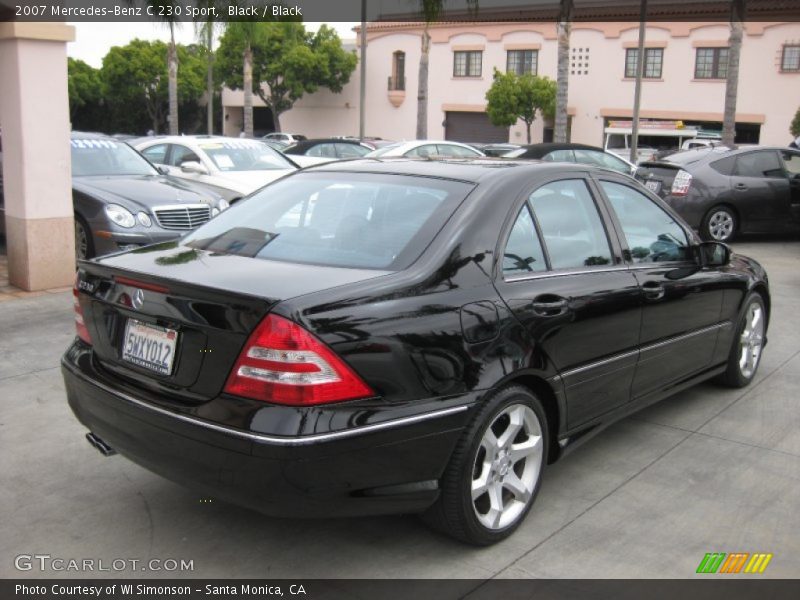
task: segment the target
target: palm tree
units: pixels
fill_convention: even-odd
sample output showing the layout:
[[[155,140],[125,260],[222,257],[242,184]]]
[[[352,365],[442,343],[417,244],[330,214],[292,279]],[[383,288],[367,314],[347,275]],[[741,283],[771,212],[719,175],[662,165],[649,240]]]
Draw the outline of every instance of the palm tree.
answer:
[[[745,0],[731,0],[731,29],[729,39],[727,74],[722,135],[722,144],[731,147],[735,141],[735,122],[739,68],[739,63],[743,33],[743,22],[745,14]]]
[[[168,72],[169,114],[168,118],[170,135],[178,135],[179,131],[178,114],[178,84],[177,80],[178,68],[178,58],[174,32],[175,30],[175,22],[169,19],[168,23],[170,31],[170,43],[168,49]]]
[[[244,43],[243,56],[243,93],[244,97],[243,108],[243,124],[244,132],[246,137],[253,137],[253,129],[254,125],[253,116],[253,87],[252,68],[253,56],[251,44],[254,39],[258,29],[256,21],[236,21],[226,23],[226,29],[234,32],[243,39]]]
[[[554,141],[562,143],[567,142],[568,115],[567,116],[568,93],[569,59],[571,24],[573,13],[573,0],[560,0],[560,10],[558,26],[557,82],[556,105],[554,131]]]
[[[436,20],[443,7],[444,0],[421,0],[421,9],[425,23],[421,41],[421,53],[418,71],[417,121],[416,126],[416,139],[427,139],[427,108],[430,38],[429,29],[430,23]]]
[[[207,108],[207,134],[213,135],[213,113],[214,95],[215,89],[213,75],[213,65],[214,57],[213,46],[215,33],[224,25],[221,22],[209,20],[208,21],[195,23],[195,34],[199,42],[204,44],[206,49],[207,67],[207,82],[206,86]],[[214,0],[206,0],[208,7],[218,5]]]
[[[169,113],[168,118],[170,135],[177,135],[179,131],[178,120],[178,85],[177,81],[178,63],[177,47],[175,41],[175,28],[178,23],[175,7],[179,4],[178,0],[146,0],[147,4],[153,8],[152,12],[157,20],[167,24],[170,30],[170,41],[167,54],[168,72]],[[130,5],[135,3],[131,0],[127,0]]]

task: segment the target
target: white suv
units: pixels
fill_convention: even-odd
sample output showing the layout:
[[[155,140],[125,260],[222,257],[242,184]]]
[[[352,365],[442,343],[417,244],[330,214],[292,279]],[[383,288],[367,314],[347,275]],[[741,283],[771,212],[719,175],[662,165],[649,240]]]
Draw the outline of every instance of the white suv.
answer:
[[[142,138],[132,141],[132,145],[149,160],[173,176],[206,186],[219,194],[230,203],[234,202],[269,183],[297,169],[297,165],[281,153],[256,140],[215,136],[199,135],[195,136],[170,136]]]
[[[304,141],[308,138],[304,135],[293,133],[274,132],[266,135],[261,138],[265,140],[281,142],[287,144],[293,144],[299,141]]]

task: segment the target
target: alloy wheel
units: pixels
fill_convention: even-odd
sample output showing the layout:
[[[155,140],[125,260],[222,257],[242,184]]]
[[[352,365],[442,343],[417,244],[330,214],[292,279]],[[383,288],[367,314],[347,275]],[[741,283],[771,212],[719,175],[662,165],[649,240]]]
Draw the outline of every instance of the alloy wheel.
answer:
[[[528,406],[521,404],[511,404],[496,415],[483,434],[474,462],[471,489],[473,509],[478,520],[486,529],[499,530],[512,525],[524,513],[532,498],[541,471],[543,459],[543,442],[542,427],[534,411]]]
[[[711,214],[708,221],[708,230],[710,235],[714,240],[721,241],[726,241],[733,235],[734,227],[734,218],[728,211],[722,210],[718,210]]]
[[[746,313],[744,327],[740,337],[740,344],[739,367],[742,376],[749,379],[753,376],[757,368],[763,346],[764,336],[764,318],[762,306],[756,302],[752,302],[749,306]]]
[[[87,257],[89,245],[88,233],[78,219],[76,218],[74,222],[75,236],[75,253],[77,259],[84,259]]]

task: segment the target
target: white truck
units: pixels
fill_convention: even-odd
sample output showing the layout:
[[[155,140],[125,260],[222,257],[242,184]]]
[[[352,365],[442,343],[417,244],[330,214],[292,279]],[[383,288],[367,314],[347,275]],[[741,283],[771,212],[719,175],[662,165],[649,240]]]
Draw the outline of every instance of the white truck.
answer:
[[[719,139],[718,134],[708,134],[696,128],[686,126],[680,121],[667,121],[641,120],[638,133],[637,163],[653,160],[658,152],[673,149],[682,148],[687,141],[699,138],[706,139]],[[632,121],[610,121],[604,131],[604,148],[608,151],[616,154],[629,161],[632,135]]]

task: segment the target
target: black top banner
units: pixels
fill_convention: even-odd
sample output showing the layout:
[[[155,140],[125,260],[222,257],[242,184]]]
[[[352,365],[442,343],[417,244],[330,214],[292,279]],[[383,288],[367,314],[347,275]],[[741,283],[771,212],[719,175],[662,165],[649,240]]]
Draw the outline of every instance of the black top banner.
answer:
[[[101,22],[196,21],[298,20],[315,22],[394,21],[465,22],[553,21],[565,20],[598,22],[605,21],[640,21],[642,0],[573,0],[569,2],[558,0],[442,0],[438,2],[427,0],[90,0],[0,0],[0,21]],[[646,21],[730,21],[732,0],[647,0]],[[800,21],[800,0],[745,0],[745,21]]]

